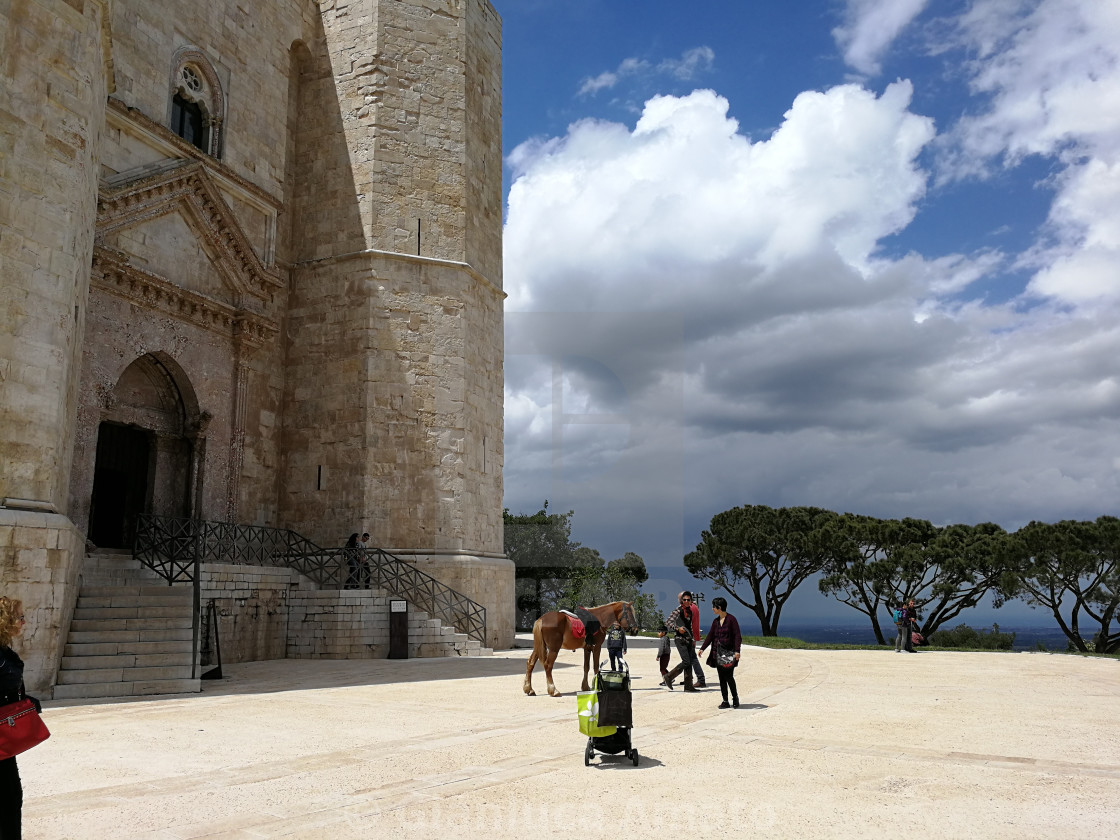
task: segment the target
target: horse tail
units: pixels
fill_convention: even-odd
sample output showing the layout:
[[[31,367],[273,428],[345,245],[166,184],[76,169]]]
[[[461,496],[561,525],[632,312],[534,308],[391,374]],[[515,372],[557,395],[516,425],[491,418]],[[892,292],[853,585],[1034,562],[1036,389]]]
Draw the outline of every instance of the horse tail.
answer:
[[[547,645],[545,644],[542,626],[543,617],[537,619],[533,628],[533,635],[534,643],[533,652],[529,660],[535,664],[536,660],[547,661]]]

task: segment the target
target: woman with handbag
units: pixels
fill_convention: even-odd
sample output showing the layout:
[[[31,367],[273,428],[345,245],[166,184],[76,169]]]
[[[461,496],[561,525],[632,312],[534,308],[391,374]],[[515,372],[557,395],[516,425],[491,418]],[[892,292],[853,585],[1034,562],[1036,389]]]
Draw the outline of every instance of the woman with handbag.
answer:
[[[712,599],[712,608],[716,616],[701,647],[701,652],[711,644],[712,648],[706,660],[707,665],[715,669],[718,675],[723,701],[718,708],[723,709],[740,706],[734,672],[739,662],[742,639],[739,626],[735,617],[727,612],[727,600],[718,596]],[[729,691],[732,702],[728,703]]]
[[[24,668],[22,660],[9,646],[14,638],[22,632],[25,622],[22,602],[0,595],[0,711],[24,700],[23,672]],[[0,840],[21,840],[22,787],[14,754],[0,759]],[[27,698],[33,701],[36,711],[40,711],[39,702],[33,698]],[[6,719],[0,725],[7,725]]]

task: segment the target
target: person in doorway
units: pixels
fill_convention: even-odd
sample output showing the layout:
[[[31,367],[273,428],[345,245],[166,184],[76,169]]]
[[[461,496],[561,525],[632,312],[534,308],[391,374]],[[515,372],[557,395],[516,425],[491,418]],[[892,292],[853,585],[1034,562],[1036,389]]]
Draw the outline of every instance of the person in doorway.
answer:
[[[626,635],[619,622],[615,621],[611,625],[606,635],[606,644],[610,660],[612,671],[620,671],[626,668],[624,655],[627,651],[627,644]]]
[[[684,691],[689,692],[699,691],[692,682],[693,672],[691,665],[692,658],[696,656],[691,614],[692,598],[691,592],[681,593],[679,606],[670,615],[666,621],[666,631],[673,634],[674,643],[682,660],[664,678],[662,684],[672,691],[675,678],[683,672],[684,676]]]
[[[23,680],[24,665],[21,659],[10,647],[13,639],[21,634],[26,623],[22,603],[16,599],[0,596],[0,706],[18,702],[26,697]],[[21,840],[23,791],[15,756],[0,759],[0,840]],[[42,711],[38,700],[29,697],[38,711]]]
[[[714,667],[719,678],[722,701],[718,708],[723,709],[740,707],[734,671],[739,663],[742,638],[737,619],[726,611],[728,605],[724,597],[714,597],[712,601],[712,608],[715,615],[712,625],[701,647],[701,651],[711,645],[711,650],[706,661],[709,667]],[[719,654],[733,653],[731,664],[720,664]],[[731,703],[728,703],[730,693]]]

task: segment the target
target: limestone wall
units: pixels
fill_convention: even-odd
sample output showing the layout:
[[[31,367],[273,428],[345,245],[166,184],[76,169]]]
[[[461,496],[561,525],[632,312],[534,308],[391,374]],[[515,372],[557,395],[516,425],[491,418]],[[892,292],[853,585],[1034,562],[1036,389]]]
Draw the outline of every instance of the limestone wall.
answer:
[[[503,557],[472,556],[460,553],[426,553],[395,549],[391,553],[480,604],[486,609],[487,631],[487,646],[496,649],[507,649],[513,646],[515,627],[515,571],[513,562]]]
[[[496,286],[502,288],[502,147],[500,130],[502,113],[501,21],[489,3],[471,3],[468,8],[464,30],[465,81],[465,203],[467,207],[464,260]]]
[[[94,0],[0,4],[0,32],[4,32],[0,73],[0,278],[0,492],[0,504],[65,513],[72,446],[80,348],[90,263],[97,192],[96,154],[107,87],[102,35],[103,4]]]
[[[25,682],[30,693],[48,696],[58,670],[77,597],[77,580],[84,539],[67,517],[55,514],[0,509],[0,570],[3,576],[0,594],[23,601],[27,623],[23,634],[15,645],[25,663]]]
[[[358,659],[387,658],[389,651],[389,594],[379,590],[318,590],[294,570],[205,563],[202,567],[201,603],[204,608],[213,599],[219,616],[219,637],[223,664],[286,658],[323,658]],[[409,657],[450,656],[479,651],[479,642],[460,638],[424,612],[409,608]]]
[[[133,2],[112,2],[112,45],[116,84],[114,96],[158,125],[168,125],[170,115],[172,60],[178,50],[193,46],[206,56],[217,75],[226,100],[223,130],[226,138],[221,151],[221,162],[269,194],[280,195],[284,178],[287,101],[288,52],[292,42],[307,37],[316,5],[315,0],[270,0],[266,11],[257,5],[229,0],[195,3],[178,0],[148,0]],[[108,162],[117,172],[141,163],[146,155],[137,143],[121,139],[133,152],[116,152]]]
[[[297,270],[286,335],[292,338],[285,417],[285,472],[280,515],[291,527],[323,545],[336,545],[351,531],[370,531],[373,545],[501,554],[502,380],[501,292],[462,265],[372,253]]]
[[[61,659],[62,645],[76,598],[76,580],[83,539],[67,517],[67,494],[74,435],[79,363],[97,196],[95,160],[111,69],[104,39],[105,4],[96,0],[45,0],[0,5],[0,199],[0,593],[22,599],[29,622],[19,648],[27,666],[27,685],[32,692],[48,690]]]

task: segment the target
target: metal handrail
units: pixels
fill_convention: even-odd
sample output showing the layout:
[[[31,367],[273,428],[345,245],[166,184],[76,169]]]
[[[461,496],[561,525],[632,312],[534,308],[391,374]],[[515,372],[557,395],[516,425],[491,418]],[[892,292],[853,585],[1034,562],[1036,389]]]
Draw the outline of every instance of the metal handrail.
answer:
[[[381,588],[406,599],[429,614],[484,644],[486,640],[486,612],[484,607],[392,554],[377,548],[322,548],[293,531],[268,527],[140,514],[133,551],[134,557],[170,583],[191,582],[198,588],[198,569],[201,563],[228,563],[292,568],[324,588]],[[356,559],[363,571],[368,569],[371,574],[355,577],[351,570],[351,559]]]

